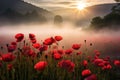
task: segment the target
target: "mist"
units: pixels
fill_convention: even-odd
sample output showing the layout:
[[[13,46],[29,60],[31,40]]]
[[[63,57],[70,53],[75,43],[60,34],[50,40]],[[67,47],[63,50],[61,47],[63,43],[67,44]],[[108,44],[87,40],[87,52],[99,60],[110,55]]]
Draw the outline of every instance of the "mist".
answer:
[[[0,27],[0,44],[1,46],[5,45],[4,46],[12,41],[15,41],[14,35],[18,33],[22,33],[25,34],[25,38],[27,41],[29,33],[34,33],[36,35],[38,42],[43,43],[40,41],[42,41],[46,38],[54,36],[59,35],[63,37],[63,40],[59,43],[60,45],[65,47],[65,49],[71,48],[72,44],[76,43],[81,44],[82,44],[80,51],[84,51],[85,50],[85,46],[87,47],[88,51],[87,53],[89,54],[93,54],[93,51],[97,49],[97,50],[101,51],[102,55],[107,56],[111,56],[113,57],[118,56],[119,58],[120,48],[120,31],[118,30],[117,32],[113,30],[105,29],[99,30],[98,32],[93,30],[85,30],[81,28],[83,27],[77,27],[74,25],[68,22],[66,22],[61,25],[55,25],[51,23],[43,24],[42,25],[38,24],[28,24],[12,25],[5,25]],[[85,45],[85,41],[84,43],[85,39],[86,40],[86,44]],[[89,45],[92,43],[92,46]]]

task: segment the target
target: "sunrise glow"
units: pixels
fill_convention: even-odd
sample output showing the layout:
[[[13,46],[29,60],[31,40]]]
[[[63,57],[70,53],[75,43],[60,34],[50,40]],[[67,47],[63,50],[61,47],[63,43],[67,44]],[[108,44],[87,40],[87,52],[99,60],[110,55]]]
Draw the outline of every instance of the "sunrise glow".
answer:
[[[77,5],[77,9],[81,10],[85,9],[86,6],[87,8],[87,4],[84,2],[79,2]]]

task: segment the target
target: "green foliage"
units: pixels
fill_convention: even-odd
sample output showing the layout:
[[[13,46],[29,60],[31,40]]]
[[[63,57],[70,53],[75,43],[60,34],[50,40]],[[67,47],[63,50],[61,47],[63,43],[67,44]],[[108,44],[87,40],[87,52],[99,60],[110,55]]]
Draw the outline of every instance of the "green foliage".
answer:
[[[103,25],[103,19],[102,18],[98,16],[99,17],[94,17],[91,22],[91,27],[94,28],[95,28],[96,25],[98,27],[96,28],[101,28]]]
[[[116,24],[118,23],[119,24],[120,19],[120,15],[116,13],[111,13],[105,16],[104,17],[104,22],[107,24],[113,23]]]

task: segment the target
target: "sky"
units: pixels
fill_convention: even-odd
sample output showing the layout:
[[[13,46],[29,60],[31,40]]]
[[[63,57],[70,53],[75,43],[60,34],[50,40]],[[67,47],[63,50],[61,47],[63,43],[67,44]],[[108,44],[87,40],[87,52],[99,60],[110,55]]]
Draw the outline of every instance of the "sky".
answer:
[[[50,10],[55,10],[61,8],[75,8],[78,4],[80,1],[81,1],[87,4],[87,6],[95,5],[100,4],[110,3],[114,3],[116,1],[112,0],[23,0],[25,1],[33,4],[39,7],[40,7]]]

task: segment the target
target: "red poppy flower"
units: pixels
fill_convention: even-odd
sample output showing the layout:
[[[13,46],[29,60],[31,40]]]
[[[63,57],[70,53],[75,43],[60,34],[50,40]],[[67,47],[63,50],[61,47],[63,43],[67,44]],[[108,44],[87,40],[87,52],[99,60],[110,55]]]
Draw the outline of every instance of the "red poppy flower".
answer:
[[[16,48],[16,46],[12,45],[11,45],[7,47],[8,51],[9,52],[13,52]]]
[[[98,50],[94,50],[94,52],[96,56],[100,56],[100,52]]]
[[[63,38],[60,36],[55,36],[55,40],[57,41],[61,41]]]
[[[93,74],[85,78],[85,80],[97,80],[97,78],[95,74]]]
[[[11,53],[6,53],[8,54],[3,54],[2,56],[2,60],[6,62],[10,62],[14,60],[16,58],[15,55],[14,55]]]
[[[74,70],[75,65],[72,61],[71,64],[71,65],[68,71],[71,72],[75,71]]]
[[[112,68],[112,67],[109,63],[106,67],[108,70]]]
[[[74,63],[69,60],[63,60],[59,62],[58,65],[58,66],[67,70],[70,72],[73,72],[75,65]]]
[[[88,69],[86,69],[82,71],[82,75],[83,77],[91,75],[91,71]]]
[[[76,55],[81,55],[82,53],[80,50],[79,53],[78,51]]]
[[[60,60],[62,58],[60,54],[59,53],[55,53],[53,56],[55,60]]]
[[[36,53],[32,50],[28,50],[30,51],[26,54],[30,57],[35,57],[36,55]]]
[[[106,65],[103,63],[104,62],[98,64],[99,67],[104,67]]]
[[[24,36],[24,34],[20,33],[19,33],[15,35],[15,37],[17,40],[17,42],[21,42],[23,40]]]
[[[45,51],[49,48],[48,47],[47,45],[44,45],[40,46],[39,50],[41,51]]]
[[[23,52],[22,54],[25,56],[34,57],[36,56],[36,54],[30,47],[26,46],[25,46],[22,48]]]
[[[109,70],[113,67],[109,64],[104,66],[103,65],[102,70]]]
[[[33,44],[37,42],[37,41],[38,40],[34,39],[30,41],[33,43]]]
[[[17,46],[17,43],[15,42],[11,42],[11,45]]]
[[[28,46],[23,46],[22,50],[24,51],[22,52],[26,52],[32,49]]]
[[[73,44],[72,47],[73,49],[78,50],[81,46],[81,44]]]
[[[52,45],[55,41],[53,38],[53,37],[49,38],[48,38],[44,40],[43,44],[48,45]]]
[[[102,62],[106,65],[111,64],[109,63],[111,62],[107,61]]]
[[[58,53],[62,55],[63,53],[64,55],[64,51],[61,49],[62,50],[57,50]]]
[[[88,64],[88,61],[86,60],[83,61],[83,65],[85,68]]]
[[[37,63],[36,63],[34,67],[35,70],[42,71],[46,68],[47,64],[47,62],[45,61],[41,61]]]
[[[58,53],[56,49],[52,50],[51,49],[51,54],[54,55],[56,53]]]
[[[98,66],[98,64],[103,63],[105,61],[102,59],[95,59],[94,62],[94,64]]]
[[[35,35],[31,33],[29,35],[30,40],[35,39]]]
[[[95,55],[94,58],[95,59],[99,59],[99,57]]]
[[[119,60],[115,60],[114,63],[114,65],[120,67],[120,61]]]
[[[2,58],[0,53],[0,61],[2,61]]]
[[[65,54],[70,54],[74,51],[71,49],[67,49],[69,50],[65,50]]]
[[[33,43],[33,47],[37,49],[39,49],[41,45],[39,43],[35,43],[34,45]]]

